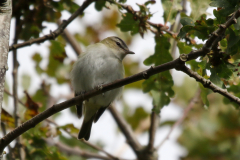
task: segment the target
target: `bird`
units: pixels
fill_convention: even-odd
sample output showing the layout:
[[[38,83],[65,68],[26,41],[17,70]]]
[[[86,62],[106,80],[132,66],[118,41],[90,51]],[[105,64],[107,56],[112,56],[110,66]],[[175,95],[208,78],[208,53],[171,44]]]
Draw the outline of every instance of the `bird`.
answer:
[[[108,83],[124,78],[125,70],[122,62],[126,55],[135,53],[129,50],[125,42],[120,38],[115,36],[111,36],[106,38],[99,42],[88,46],[85,51],[80,55],[78,59],[74,64],[70,75],[72,86],[74,90],[76,96],[83,94],[87,91],[94,89]],[[95,124],[107,108],[115,99],[119,97],[122,91],[122,87],[114,89],[101,94],[90,98],[76,105],[78,119],[84,115],[84,117],[82,125],[78,135],[78,139],[84,139],[88,141],[90,137],[93,121]]]

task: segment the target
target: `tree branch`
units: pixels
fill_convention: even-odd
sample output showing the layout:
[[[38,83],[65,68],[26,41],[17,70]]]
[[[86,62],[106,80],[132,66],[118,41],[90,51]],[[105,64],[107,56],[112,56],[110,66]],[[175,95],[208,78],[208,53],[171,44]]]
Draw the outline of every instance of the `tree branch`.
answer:
[[[128,144],[129,144],[135,153],[137,156],[138,154],[138,152],[142,147],[139,143],[135,137],[133,132],[131,128],[127,123],[123,117],[119,114],[115,107],[111,105],[108,109],[116,122],[118,125],[118,126],[124,135]]]
[[[222,95],[227,98],[231,101],[237,103],[239,106],[240,104],[240,99],[237,97],[233,95],[228,92],[227,93],[227,89],[223,89],[214,84],[209,80],[206,79],[199,75],[195,72],[191,70],[185,66],[183,66],[181,70],[182,71],[191,77],[192,77],[197,81],[201,83],[202,83],[202,84],[205,88],[209,88],[210,89],[214,92],[216,92]]]
[[[53,40],[62,33],[65,28],[78,16],[84,13],[83,12],[93,1],[97,1],[95,0],[85,0],[81,7],[68,18],[70,19],[64,20],[63,19],[63,23],[54,31],[50,31],[50,34],[45,35],[45,36],[34,39],[31,39],[25,42],[17,44],[15,44],[9,47],[9,51],[13,50],[14,49],[21,48],[27,46],[29,46],[36,43],[41,43],[47,40]]]
[[[201,90],[198,90],[195,94],[194,96],[190,102],[187,107],[184,111],[184,113],[182,117],[177,121],[174,124],[171,128],[167,135],[163,140],[157,147],[157,151],[166,141],[167,140],[168,140],[172,132],[177,126],[181,124],[188,114],[189,112],[198,101],[199,101]]]
[[[12,14],[12,1],[10,0],[4,0],[6,1],[1,1],[0,6],[0,124],[1,122],[2,105],[4,88],[5,79],[5,75],[8,68],[7,63],[8,53],[9,39],[10,29],[10,25]]]
[[[159,115],[157,114],[153,111],[152,110],[151,117],[151,123],[149,131],[149,135],[148,150],[152,151],[153,149],[154,151],[154,146],[155,136],[159,121]],[[155,107],[156,106],[152,107],[155,108]]]
[[[45,119],[58,112],[62,110],[75,105],[80,102],[90,98],[97,95],[113,89],[118,88],[124,85],[135,82],[140,80],[145,79],[157,73],[165,71],[173,68],[178,64],[180,60],[176,58],[176,60],[166,63],[156,67],[152,67],[149,69],[143,72],[141,72],[137,74],[123,79],[117,80],[114,82],[108,84],[102,85],[101,89],[97,88],[85,93],[85,94],[76,97],[58,104],[54,105],[50,108],[37,115],[24,123],[10,132],[0,140],[0,152],[2,152],[5,147],[16,138],[20,135],[36,125]]]
[[[200,82],[202,81],[204,82],[208,80],[202,80],[202,77],[198,75],[194,72],[187,68],[184,64],[187,61],[197,58],[197,57],[206,55],[210,50],[212,46],[211,42],[212,44],[216,40],[218,36],[216,34],[212,34],[206,43],[203,48],[197,51],[192,51],[187,55],[182,53],[179,58],[170,62],[154,67],[129,77],[123,79],[117,80],[111,83],[102,85],[101,89],[100,87],[87,92],[84,94],[63,102],[55,105],[32,118],[13,130],[1,139],[0,140],[0,152],[2,152],[7,145],[20,135],[36,125],[45,119],[49,117],[58,112],[92,97],[110,90],[144,79],[146,79],[155,74],[168,70],[175,68],[178,70],[182,70],[186,73],[198,78]],[[233,14],[233,15],[228,21],[219,27],[215,33],[219,35],[224,33],[227,27],[236,22],[236,18],[240,17],[240,9]],[[214,90],[230,99],[240,105],[240,99],[232,95],[224,90],[211,83],[207,83],[209,88]],[[218,89],[216,91],[216,86]]]
[[[78,57],[82,52],[82,50],[79,44],[76,40],[74,36],[72,35],[71,34],[66,28],[63,32],[63,36],[65,39],[71,46],[75,52]],[[61,20],[60,20],[57,22],[59,26],[62,24]]]
[[[118,160],[119,158],[114,156],[101,148],[87,141],[83,140],[81,140],[81,142],[93,148],[94,149],[95,149],[105,154],[109,157],[114,160]],[[59,126],[57,123],[50,119],[45,119],[46,122],[47,120],[47,122],[52,124],[56,127],[60,127]],[[67,133],[72,137],[77,139],[77,136],[73,134],[66,129],[61,128],[63,129],[61,130],[63,130]],[[12,97],[14,96],[10,93],[10,92],[5,89],[4,92],[8,95]],[[20,100],[18,98],[18,103],[22,104],[23,106],[27,108],[25,104]],[[5,133],[4,136],[6,135]],[[47,108],[49,108],[48,106]]]

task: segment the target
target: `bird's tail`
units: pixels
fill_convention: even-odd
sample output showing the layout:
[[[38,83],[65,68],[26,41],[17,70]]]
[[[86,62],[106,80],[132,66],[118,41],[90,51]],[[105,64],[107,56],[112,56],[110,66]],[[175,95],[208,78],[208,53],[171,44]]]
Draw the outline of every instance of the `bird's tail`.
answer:
[[[95,118],[97,110],[98,110],[99,106],[95,104],[89,102],[85,102],[84,110],[85,114],[84,112],[84,118],[81,129],[80,130],[78,135],[78,139],[80,139],[84,138],[85,140],[89,140],[91,131],[92,124]]]
[[[83,120],[82,126],[80,130],[78,135],[78,139],[82,139],[83,138],[88,141],[90,137],[91,129],[93,121],[95,116],[93,116],[89,119],[87,121],[85,116],[84,118],[84,122]]]

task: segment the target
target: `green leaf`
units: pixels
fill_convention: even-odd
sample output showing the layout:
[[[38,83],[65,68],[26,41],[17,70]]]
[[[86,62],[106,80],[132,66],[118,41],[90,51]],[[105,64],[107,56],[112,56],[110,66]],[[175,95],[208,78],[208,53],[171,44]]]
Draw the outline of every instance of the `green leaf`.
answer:
[[[214,68],[217,74],[220,78],[223,78],[227,80],[230,79],[231,75],[233,74],[232,70],[228,68],[228,67],[223,60],[220,65],[219,65]]]
[[[64,11],[62,10],[66,10],[70,12],[71,13],[75,12],[80,6],[71,0],[61,0],[59,1],[51,1],[49,2],[52,7],[59,12]]]
[[[230,35],[228,41],[228,47],[230,48],[236,44],[239,40],[240,39],[239,35],[236,35],[234,31],[230,28],[228,29],[230,33]]]
[[[69,81],[66,76],[70,71],[71,66],[69,65],[65,65],[63,62],[64,60],[67,56],[65,50],[65,44],[62,42],[61,37],[57,37],[59,38],[55,41],[51,41],[50,49],[49,62],[47,66],[46,72],[48,76],[56,78],[57,82],[60,84],[64,83]]]
[[[127,0],[119,0],[119,3],[126,3]]]
[[[35,61],[36,65],[35,70],[36,68],[37,73],[40,74],[44,72],[44,70],[40,67],[40,63],[42,60],[42,58],[40,54],[39,53],[35,53],[32,57],[33,61]]]
[[[219,87],[222,87],[223,85],[223,83],[220,78],[217,74],[217,73],[214,69],[210,69],[211,73],[210,80],[212,82]]]
[[[190,26],[194,26],[194,22],[191,18],[187,17],[182,17],[180,21],[180,22],[183,26],[187,25]]]
[[[210,6],[217,7],[223,8],[221,7],[226,8],[227,8],[231,6],[229,2],[226,0],[211,0]]]
[[[169,104],[170,102],[170,97],[173,97],[174,93],[173,89],[172,91],[173,81],[171,75],[169,71],[166,71],[150,77],[150,78],[144,81],[142,85],[143,91],[144,92],[150,92],[153,98],[153,104],[155,107],[156,114],[157,113],[159,113],[161,108],[164,106]]]
[[[240,36],[239,35],[235,35],[237,34],[230,28],[228,30],[229,36],[226,37],[228,37],[227,39],[228,47],[227,45],[227,50],[226,50],[228,54],[233,55],[237,54],[238,52],[239,54],[239,45],[240,41],[238,40],[240,40]]]
[[[170,102],[170,97],[165,93],[161,91],[150,90],[152,91],[150,92],[153,98],[153,105],[156,107],[152,110],[155,112],[158,114],[159,114],[162,107],[169,104]]]
[[[239,30],[240,28],[240,17],[239,19],[238,17],[237,22],[236,24],[233,24],[236,30]]]
[[[103,0],[99,0],[95,2],[95,8],[97,11],[101,11],[103,8],[104,6],[105,8],[106,3],[107,2]]]
[[[155,47],[155,53],[149,57],[145,60],[144,59],[144,64],[147,65],[151,65],[153,64],[157,66],[170,61],[172,60],[172,58],[169,52],[170,44],[167,38],[163,36],[159,36],[155,37],[156,46]]]
[[[240,89],[240,83],[236,84],[238,85],[231,85],[228,89],[227,87],[227,91],[233,93],[236,97],[240,97],[240,91],[239,93]],[[240,108],[238,104],[234,103],[228,99],[229,98],[224,97],[224,103],[227,104],[231,104],[237,109],[239,109]]]
[[[156,1],[154,0],[149,0],[143,4],[146,6],[148,6],[150,4],[156,4]]]
[[[199,84],[201,91],[201,98],[204,104],[208,107],[209,107],[209,102],[207,97],[209,93],[209,89],[205,88],[200,82]]]
[[[153,98],[153,104],[155,108],[156,113],[159,113],[161,108],[165,105],[168,105],[170,101],[170,97],[174,96],[174,91],[172,90],[173,82],[172,77],[169,71],[166,71],[150,77],[150,78],[144,81],[142,85],[143,91],[144,92],[150,92]],[[170,44],[168,40],[165,36],[156,36],[155,39],[156,44],[155,49],[155,53],[146,59],[144,62],[145,65],[153,65],[157,66],[170,61],[172,60],[172,58],[169,51],[170,47]]]
[[[43,82],[41,85],[41,88],[36,91],[36,92],[32,97],[33,101],[39,103],[37,104],[41,104],[42,108],[41,106],[40,111],[42,111],[46,109],[46,106],[48,102],[48,98],[49,100],[48,96],[45,95],[48,95],[51,87],[51,85],[47,85]]]
[[[195,22],[193,26],[191,22],[191,25],[188,24],[187,21],[183,21],[185,24],[186,25],[182,27],[178,35],[178,37],[183,38],[187,35],[186,34],[192,35],[198,37],[200,39],[204,40],[208,39],[210,34],[214,31],[216,27],[215,28],[214,23],[212,19],[206,19],[206,15],[202,15],[200,19]],[[184,19],[187,19],[187,17],[184,17]]]
[[[178,46],[180,54],[187,54],[191,52],[192,51],[192,47],[189,45],[188,45],[184,42],[178,42],[177,46]]]
[[[137,107],[134,112],[133,114],[129,115],[127,115],[126,119],[127,121],[131,126],[134,130],[138,128],[137,127],[142,123],[140,122],[145,119],[149,116],[149,113],[146,112],[143,107]]]
[[[134,19],[132,14],[130,13],[126,13],[122,15],[122,19],[123,18],[119,24],[117,24],[117,28],[118,26],[122,32],[126,32],[130,31],[132,35],[133,35],[139,32],[139,21]]]
[[[217,10],[215,10],[214,16],[215,14],[218,16],[215,16],[219,19],[222,19],[219,17],[225,18],[232,13],[239,8],[239,2],[235,0],[211,0],[213,1],[209,4],[212,6],[220,8]]]

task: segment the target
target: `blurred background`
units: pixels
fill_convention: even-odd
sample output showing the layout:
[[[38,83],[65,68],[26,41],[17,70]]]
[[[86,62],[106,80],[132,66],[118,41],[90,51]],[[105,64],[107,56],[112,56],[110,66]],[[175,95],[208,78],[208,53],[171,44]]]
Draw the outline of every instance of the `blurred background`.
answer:
[[[209,108],[202,102],[200,94],[202,87],[193,79],[181,72],[174,70],[170,70],[173,82],[172,90],[176,93],[170,99],[170,103],[162,108],[159,114],[160,118],[156,134],[155,146],[158,146],[159,159],[165,160],[194,159],[217,159],[222,160],[229,159],[239,159],[240,140],[239,136],[239,112],[230,104],[222,104],[223,97],[214,93],[208,94]],[[62,34],[54,40],[46,41],[40,44],[34,44],[17,50],[17,58],[19,65],[17,77],[18,81],[17,91],[19,100],[24,103],[18,105],[18,113],[21,123],[29,119],[38,113],[50,107],[54,104],[70,99],[74,96],[69,77],[72,66],[77,59],[78,55]],[[117,36],[123,39],[135,54],[126,57],[124,61],[126,78],[149,68],[142,62],[155,53],[155,34],[148,30],[144,32],[144,36],[138,33],[123,32],[116,25],[120,23],[125,10],[119,10],[116,5],[107,3],[105,7],[98,11],[94,3],[84,11],[84,15],[77,18],[67,26],[67,30],[77,42],[82,52],[89,45],[97,42],[109,36]],[[70,155],[60,151],[55,144],[59,142],[71,147],[77,147],[93,152],[97,152],[81,142],[76,140],[71,134],[77,134],[83,120],[77,118],[75,107],[71,107],[51,117],[51,122],[43,122],[22,135],[21,142],[25,147],[26,159],[40,159],[46,156],[46,159],[54,159],[54,155],[60,159],[66,157],[70,160],[80,159],[75,155]],[[16,17],[26,21],[17,25],[21,25],[17,43],[23,42],[29,39],[48,34],[58,27],[57,21],[67,19],[78,7],[69,5],[66,1],[53,1],[59,4],[51,13],[46,6],[41,6],[39,2],[28,1],[27,7],[19,4],[21,2],[13,2],[14,17],[11,22],[10,46],[14,41],[16,26]],[[150,118],[153,107],[153,94],[143,92],[142,86],[143,80],[125,86],[121,98],[114,102],[115,106],[131,127],[136,137],[143,146],[148,144],[148,130],[150,126]],[[106,151],[118,157],[129,159],[136,159],[134,153],[127,143],[124,137],[110,113],[106,111],[98,122],[93,125],[89,142],[101,147]],[[166,1],[162,0],[148,6],[149,11],[153,16],[148,20],[153,23],[159,23],[167,26],[174,32],[178,33],[180,21],[179,11],[183,6],[181,0],[172,0],[172,17],[166,22],[164,18],[166,12]],[[206,14],[207,18],[214,18],[213,13],[214,8],[209,6],[210,1],[204,0],[200,2],[191,0],[185,1],[186,15],[191,16]],[[7,132],[13,129],[13,100],[12,96],[5,93],[3,107],[10,115],[5,123]],[[9,69],[6,75],[5,89],[11,94],[13,89],[13,55],[10,51],[8,58]],[[144,4],[147,0],[129,0],[125,4],[132,6],[134,10],[139,10],[138,4]],[[178,57],[180,53],[175,43],[175,50],[169,49],[173,58]],[[198,46],[205,42],[195,37],[194,41]],[[180,125],[174,125],[181,120],[183,116],[187,116]],[[84,0],[75,0],[76,5],[81,5]],[[169,37],[170,44],[174,47],[174,39]],[[10,148],[14,148],[15,142],[11,142]],[[197,11],[196,6],[203,9]],[[21,17],[16,16],[19,11]],[[194,98],[194,104],[191,103]],[[5,158],[9,157],[8,153]]]

